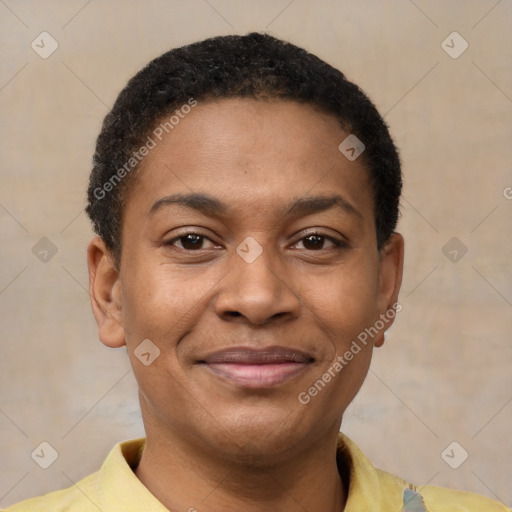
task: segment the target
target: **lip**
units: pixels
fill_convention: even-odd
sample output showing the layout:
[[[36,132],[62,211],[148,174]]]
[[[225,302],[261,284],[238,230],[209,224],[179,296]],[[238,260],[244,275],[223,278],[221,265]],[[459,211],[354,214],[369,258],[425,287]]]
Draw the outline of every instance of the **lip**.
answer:
[[[303,371],[310,364],[314,361],[313,357],[305,352],[284,347],[274,346],[263,348],[235,347],[212,353],[199,363],[218,376],[237,386],[255,389],[269,388],[280,384],[291,379]]]

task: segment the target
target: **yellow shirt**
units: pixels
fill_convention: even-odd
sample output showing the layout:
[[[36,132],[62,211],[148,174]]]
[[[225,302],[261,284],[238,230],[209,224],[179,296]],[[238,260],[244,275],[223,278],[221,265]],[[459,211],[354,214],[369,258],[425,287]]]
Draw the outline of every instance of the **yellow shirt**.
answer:
[[[345,512],[512,512],[504,505],[481,495],[431,486],[417,488],[398,477],[374,467],[371,463],[350,439],[340,433],[338,443],[338,456],[345,459],[350,469],[350,479],[347,502]],[[131,468],[138,464],[146,439],[138,439],[118,444],[112,449],[99,471],[85,478],[72,487],[27,500],[7,508],[5,512],[165,512],[168,511],[148,490],[138,479]]]

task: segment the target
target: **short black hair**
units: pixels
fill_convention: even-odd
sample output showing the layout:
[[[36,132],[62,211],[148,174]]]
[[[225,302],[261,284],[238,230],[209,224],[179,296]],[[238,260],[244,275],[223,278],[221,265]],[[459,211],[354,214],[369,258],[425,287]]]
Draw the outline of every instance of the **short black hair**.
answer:
[[[346,133],[353,134],[364,143],[365,149],[361,156],[369,173],[373,194],[377,244],[380,249],[395,229],[398,220],[402,178],[399,155],[390,135],[386,123],[365,93],[341,72],[304,49],[266,34],[252,33],[243,36],[233,35],[215,37],[173,49],[154,59],[129,80],[105,118],[96,145],[88,190],[88,204],[86,209],[96,233],[101,236],[117,263],[120,263],[122,242],[121,233],[123,210],[129,188],[135,183],[134,174],[150,141],[152,130],[167,116],[188,110],[174,110],[200,101],[239,97],[263,100],[285,99],[314,105],[335,116]]]

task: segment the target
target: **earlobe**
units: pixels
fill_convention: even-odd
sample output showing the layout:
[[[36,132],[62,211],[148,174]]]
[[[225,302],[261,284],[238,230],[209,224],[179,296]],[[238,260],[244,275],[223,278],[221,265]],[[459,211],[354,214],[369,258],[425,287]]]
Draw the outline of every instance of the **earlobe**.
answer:
[[[384,345],[385,339],[385,331],[381,331],[374,337],[373,342],[373,344],[375,348],[379,348]]]
[[[122,323],[122,307],[121,284],[119,277],[119,271],[116,267],[111,254],[101,237],[95,237],[89,244],[87,254],[89,277],[89,290],[92,308],[98,327],[98,335],[102,343],[111,348],[117,348],[125,345],[125,335]]]
[[[380,286],[378,304],[378,317],[384,325],[384,326],[374,338],[374,346],[379,347],[383,345],[385,340],[385,331],[390,328],[394,321],[397,312],[401,310],[401,306],[398,308],[398,297],[401,285],[403,273],[404,249],[404,240],[401,234],[394,232],[381,250],[380,257]]]

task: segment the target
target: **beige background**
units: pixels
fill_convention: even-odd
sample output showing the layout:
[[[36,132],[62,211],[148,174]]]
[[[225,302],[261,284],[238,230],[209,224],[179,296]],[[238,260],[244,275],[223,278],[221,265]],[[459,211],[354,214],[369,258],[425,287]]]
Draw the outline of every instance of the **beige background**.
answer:
[[[128,78],[150,59],[172,47],[214,35],[264,30],[307,48],[339,68],[366,91],[385,115],[401,152],[406,176],[400,229],[407,239],[405,279],[401,299],[404,307],[383,348],[376,351],[373,367],[361,392],[347,412],[342,429],[355,440],[376,465],[419,484],[428,483],[476,491],[512,505],[512,451],[510,437],[512,421],[512,239],[511,235],[512,203],[511,143],[512,97],[512,2],[504,0],[268,1],[203,0],[177,1],[28,1],[0,0],[0,108],[2,112],[0,130],[0,308],[2,340],[0,362],[0,506],[71,484],[97,468],[114,442],[142,435],[135,384],[124,350],[107,350],[97,340],[95,324],[88,304],[85,249],[92,232],[82,210],[94,143],[103,117]],[[44,440],[60,453],[55,463],[43,471],[29,455]],[[58,40],[59,48],[44,60],[29,45],[44,30]],[[440,454],[454,440],[470,454],[458,469],[449,468]],[[458,31],[470,46],[455,60],[440,45],[452,31]],[[48,237],[59,251],[45,263],[36,258],[31,248],[43,237]],[[469,249],[455,264],[441,250],[455,236]]]

